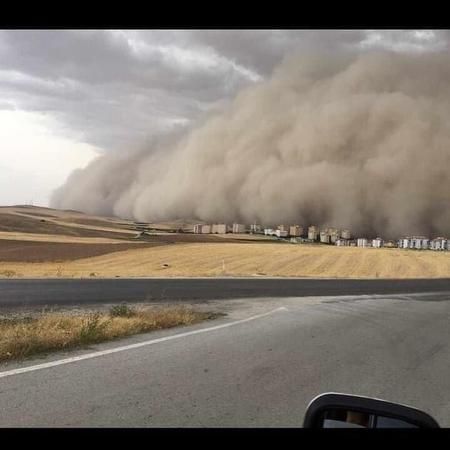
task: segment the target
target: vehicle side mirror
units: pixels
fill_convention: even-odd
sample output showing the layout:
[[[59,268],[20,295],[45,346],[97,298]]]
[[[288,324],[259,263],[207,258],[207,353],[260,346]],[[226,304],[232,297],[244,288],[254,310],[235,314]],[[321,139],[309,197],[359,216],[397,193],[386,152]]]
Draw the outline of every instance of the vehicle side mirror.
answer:
[[[306,411],[304,421],[303,428],[439,428],[438,424],[431,416],[420,410],[407,406],[372,398],[336,393],[327,393],[318,396],[311,401]]]

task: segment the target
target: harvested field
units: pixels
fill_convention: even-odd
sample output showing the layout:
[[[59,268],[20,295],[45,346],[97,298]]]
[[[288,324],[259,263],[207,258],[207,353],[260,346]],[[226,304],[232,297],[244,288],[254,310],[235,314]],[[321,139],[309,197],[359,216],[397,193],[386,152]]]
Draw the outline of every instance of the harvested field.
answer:
[[[268,240],[252,239],[251,236],[245,237],[245,235],[236,236],[230,235],[195,234],[185,233],[164,233],[159,234],[152,234],[146,235],[143,239],[147,242],[156,242],[165,244],[192,243],[217,243],[224,244],[224,236],[227,236],[227,243],[259,242],[266,243],[274,243],[274,239]]]
[[[62,264],[46,262],[42,263],[28,263],[0,262],[0,276],[59,277],[89,277],[93,271],[97,277],[167,277],[259,276],[333,278],[450,278],[450,253],[446,252],[438,253],[430,251],[411,251],[395,249],[377,249],[347,248],[317,245],[299,245],[272,243],[234,243],[221,241],[223,243],[197,243],[178,245],[164,245],[145,248],[139,248],[71,261]]]
[[[0,231],[11,232],[17,233],[17,232],[59,235],[85,237],[97,237],[119,239],[130,239],[130,233],[111,232],[86,228],[81,228],[61,225],[45,219],[34,219],[26,216],[14,214],[0,213]]]
[[[0,206],[0,211],[14,211],[18,210],[24,212],[34,212],[41,213],[44,211],[51,212],[58,211],[65,211],[63,210],[56,210],[52,208],[39,206],[29,205],[11,205],[9,206]]]
[[[59,216],[49,214],[39,213],[34,212],[30,213],[26,213],[31,216],[35,216],[39,218],[56,218]]]
[[[102,217],[85,215],[78,212],[65,211],[39,207],[27,206],[16,206],[12,207],[0,207],[0,239],[8,239],[7,233],[14,233],[13,239],[17,239],[19,233],[30,234],[75,237],[129,240],[135,238],[139,231],[132,221],[111,217]],[[142,240],[167,244],[191,242],[221,242],[224,238],[233,242],[241,242],[257,240],[269,240],[263,236],[241,235],[194,235],[190,233],[174,233],[181,228],[187,231],[195,221],[183,220],[175,220],[177,221],[147,224],[151,233],[140,238]]]
[[[146,236],[136,241],[119,243],[121,241],[107,242],[97,242],[96,238],[89,242],[71,242],[52,242],[47,240],[37,241],[21,239],[2,239],[0,234],[0,262],[58,262],[69,261],[103,255],[110,253],[138,249],[175,244],[200,243],[210,243],[223,244],[223,242],[219,237],[208,235],[170,234],[162,234]],[[228,241],[237,244],[242,241]],[[33,239],[32,235],[29,239]]]
[[[97,256],[115,252],[128,250],[137,247],[146,247],[159,244],[130,243],[116,244],[108,244],[92,243],[88,244],[82,243],[68,243],[46,242],[27,241],[11,240],[0,240],[0,261],[7,262],[59,262]]]
[[[78,224],[97,227],[109,227],[109,228],[113,227],[118,229],[119,232],[122,229],[129,229],[132,224],[127,224],[115,222],[111,220],[89,219],[72,217],[70,218],[58,218],[58,222],[62,223],[66,222],[69,223]]]
[[[152,277],[255,276],[357,278],[450,278],[450,252],[419,251],[396,249],[376,249],[346,248],[322,245],[292,244],[261,235],[236,234],[214,235],[169,232],[191,223],[187,220],[149,224],[148,226],[167,230],[162,232],[153,232],[140,236],[138,231],[127,229],[134,227],[133,221],[85,215],[75,211],[64,211],[28,206],[0,207],[0,277]]]
[[[109,243],[113,244],[118,243],[132,242],[136,243],[140,241],[134,239],[128,240],[123,240],[100,237],[84,237],[74,236],[58,235],[48,234],[26,233],[4,232],[0,231],[0,245],[3,240],[25,241],[48,242],[75,243],[100,243],[104,244]]]

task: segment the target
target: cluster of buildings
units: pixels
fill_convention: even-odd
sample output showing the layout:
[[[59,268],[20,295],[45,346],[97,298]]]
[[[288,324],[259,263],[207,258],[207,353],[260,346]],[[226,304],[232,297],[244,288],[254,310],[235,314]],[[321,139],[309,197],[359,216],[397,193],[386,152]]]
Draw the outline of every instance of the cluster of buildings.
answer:
[[[241,234],[245,233],[256,234],[261,234],[285,239],[290,238],[290,242],[295,243],[308,243],[317,242],[339,246],[346,246],[368,248],[378,248],[385,247],[423,250],[427,249],[434,250],[450,250],[450,239],[439,237],[432,239],[422,236],[403,237],[397,241],[389,240],[384,240],[380,237],[369,239],[363,237],[353,238],[351,232],[347,229],[339,229],[330,227],[320,229],[314,225],[310,226],[306,229],[299,225],[280,225],[276,228],[265,228],[258,224],[252,224],[248,226],[244,224],[234,223],[230,225],[223,223],[219,224],[198,224],[194,226],[194,233],[201,234],[223,234],[230,233]]]
[[[194,225],[194,233],[199,234],[218,234],[235,233],[239,233],[239,234],[247,232],[246,226],[243,224],[234,223],[233,225],[223,224],[198,224]]]
[[[241,234],[245,233],[256,234],[263,234],[267,236],[275,236],[279,238],[298,238],[299,241],[311,242],[318,241],[329,244],[336,244],[340,239],[349,240],[351,236],[350,230],[339,230],[336,228],[328,228],[320,230],[315,226],[311,226],[306,230],[301,225],[280,225],[276,228],[265,228],[258,224],[252,224],[248,226],[244,224],[234,223],[232,225],[224,224],[198,224],[194,225],[194,233],[199,234],[221,234],[232,233]]]
[[[414,236],[412,237],[403,237],[395,241],[384,241],[382,238],[378,237],[374,239],[358,238],[354,244],[351,240],[349,245],[361,247],[371,247],[375,248],[388,247],[393,248],[395,247],[404,249],[427,250],[435,250],[439,251],[444,250],[450,250],[450,239],[439,237],[432,239],[422,236]]]
[[[429,249],[432,250],[450,250],[450,240],[442,237],[438,237],[434,239],[430,239],[422,236],[414,236],[412,237],[405,237],[398,240],[398,247],[401,248],[423,250]]]
[[[292,226],[278,225],[277,229],[267,228],[264,229],[264,234],[270,236],[274,236],[286,238],[289,237],[301,237],[304,232],[303,227],[299,225],[290,225]]]

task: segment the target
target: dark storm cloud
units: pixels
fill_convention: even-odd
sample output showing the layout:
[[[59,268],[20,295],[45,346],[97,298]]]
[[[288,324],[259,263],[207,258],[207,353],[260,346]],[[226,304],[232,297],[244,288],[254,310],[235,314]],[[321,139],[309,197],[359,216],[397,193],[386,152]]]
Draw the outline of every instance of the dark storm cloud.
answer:
[[[59,120],[69,137],[96,145],[107,150],[125,151],[138,146],[149,137],[194,123],[212,107],[230,98],[243,87],[270,76],[274,67],[278,65],[286,55],[308,49],[357,51],[362,44],[374,47],[402,45],[433,47],[447,41],[446,31],[433,32],[430,38],[417,36],[411,31],[383,31],[379,40],[377,32],[357,30],[194,30],[110,31],[106,30],[24,31],[0,31],[0,94],[3,107],[10,109],[12,104],[19,109],[49,113]]]
[[[153,39],[153,32],[136,35],[132,32],[90,31],[2,31],[0,35],[0,94],[5,104],[15,104],[18,109],[34,111],[49,112],[65,124],[69,124],[74,136],[107,149],[124,150],[123,145],[128,143],[132,146],[138,145],[144,138],[195,118],[212,104],[231,94],[250,81],[247,73],[242,73],[230,62],[207,49],[192,49],[192,45],[185,47],[182,42],[172,42],[170,46]]]

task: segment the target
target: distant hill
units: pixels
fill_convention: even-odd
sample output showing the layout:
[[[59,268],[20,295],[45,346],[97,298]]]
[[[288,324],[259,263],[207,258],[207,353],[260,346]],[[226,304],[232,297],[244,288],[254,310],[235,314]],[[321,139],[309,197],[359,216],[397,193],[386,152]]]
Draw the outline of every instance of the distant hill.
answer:
[[[51,208],[28,205],[0,206],[0,232],[28,233],[52,235],[60,235],[82,237],[96,237],[120,239],[129,239],[131,234],[135,234],[132,221],[127,221],[117,218],[104,217],[87,215],[78,211],[59,210]]]

